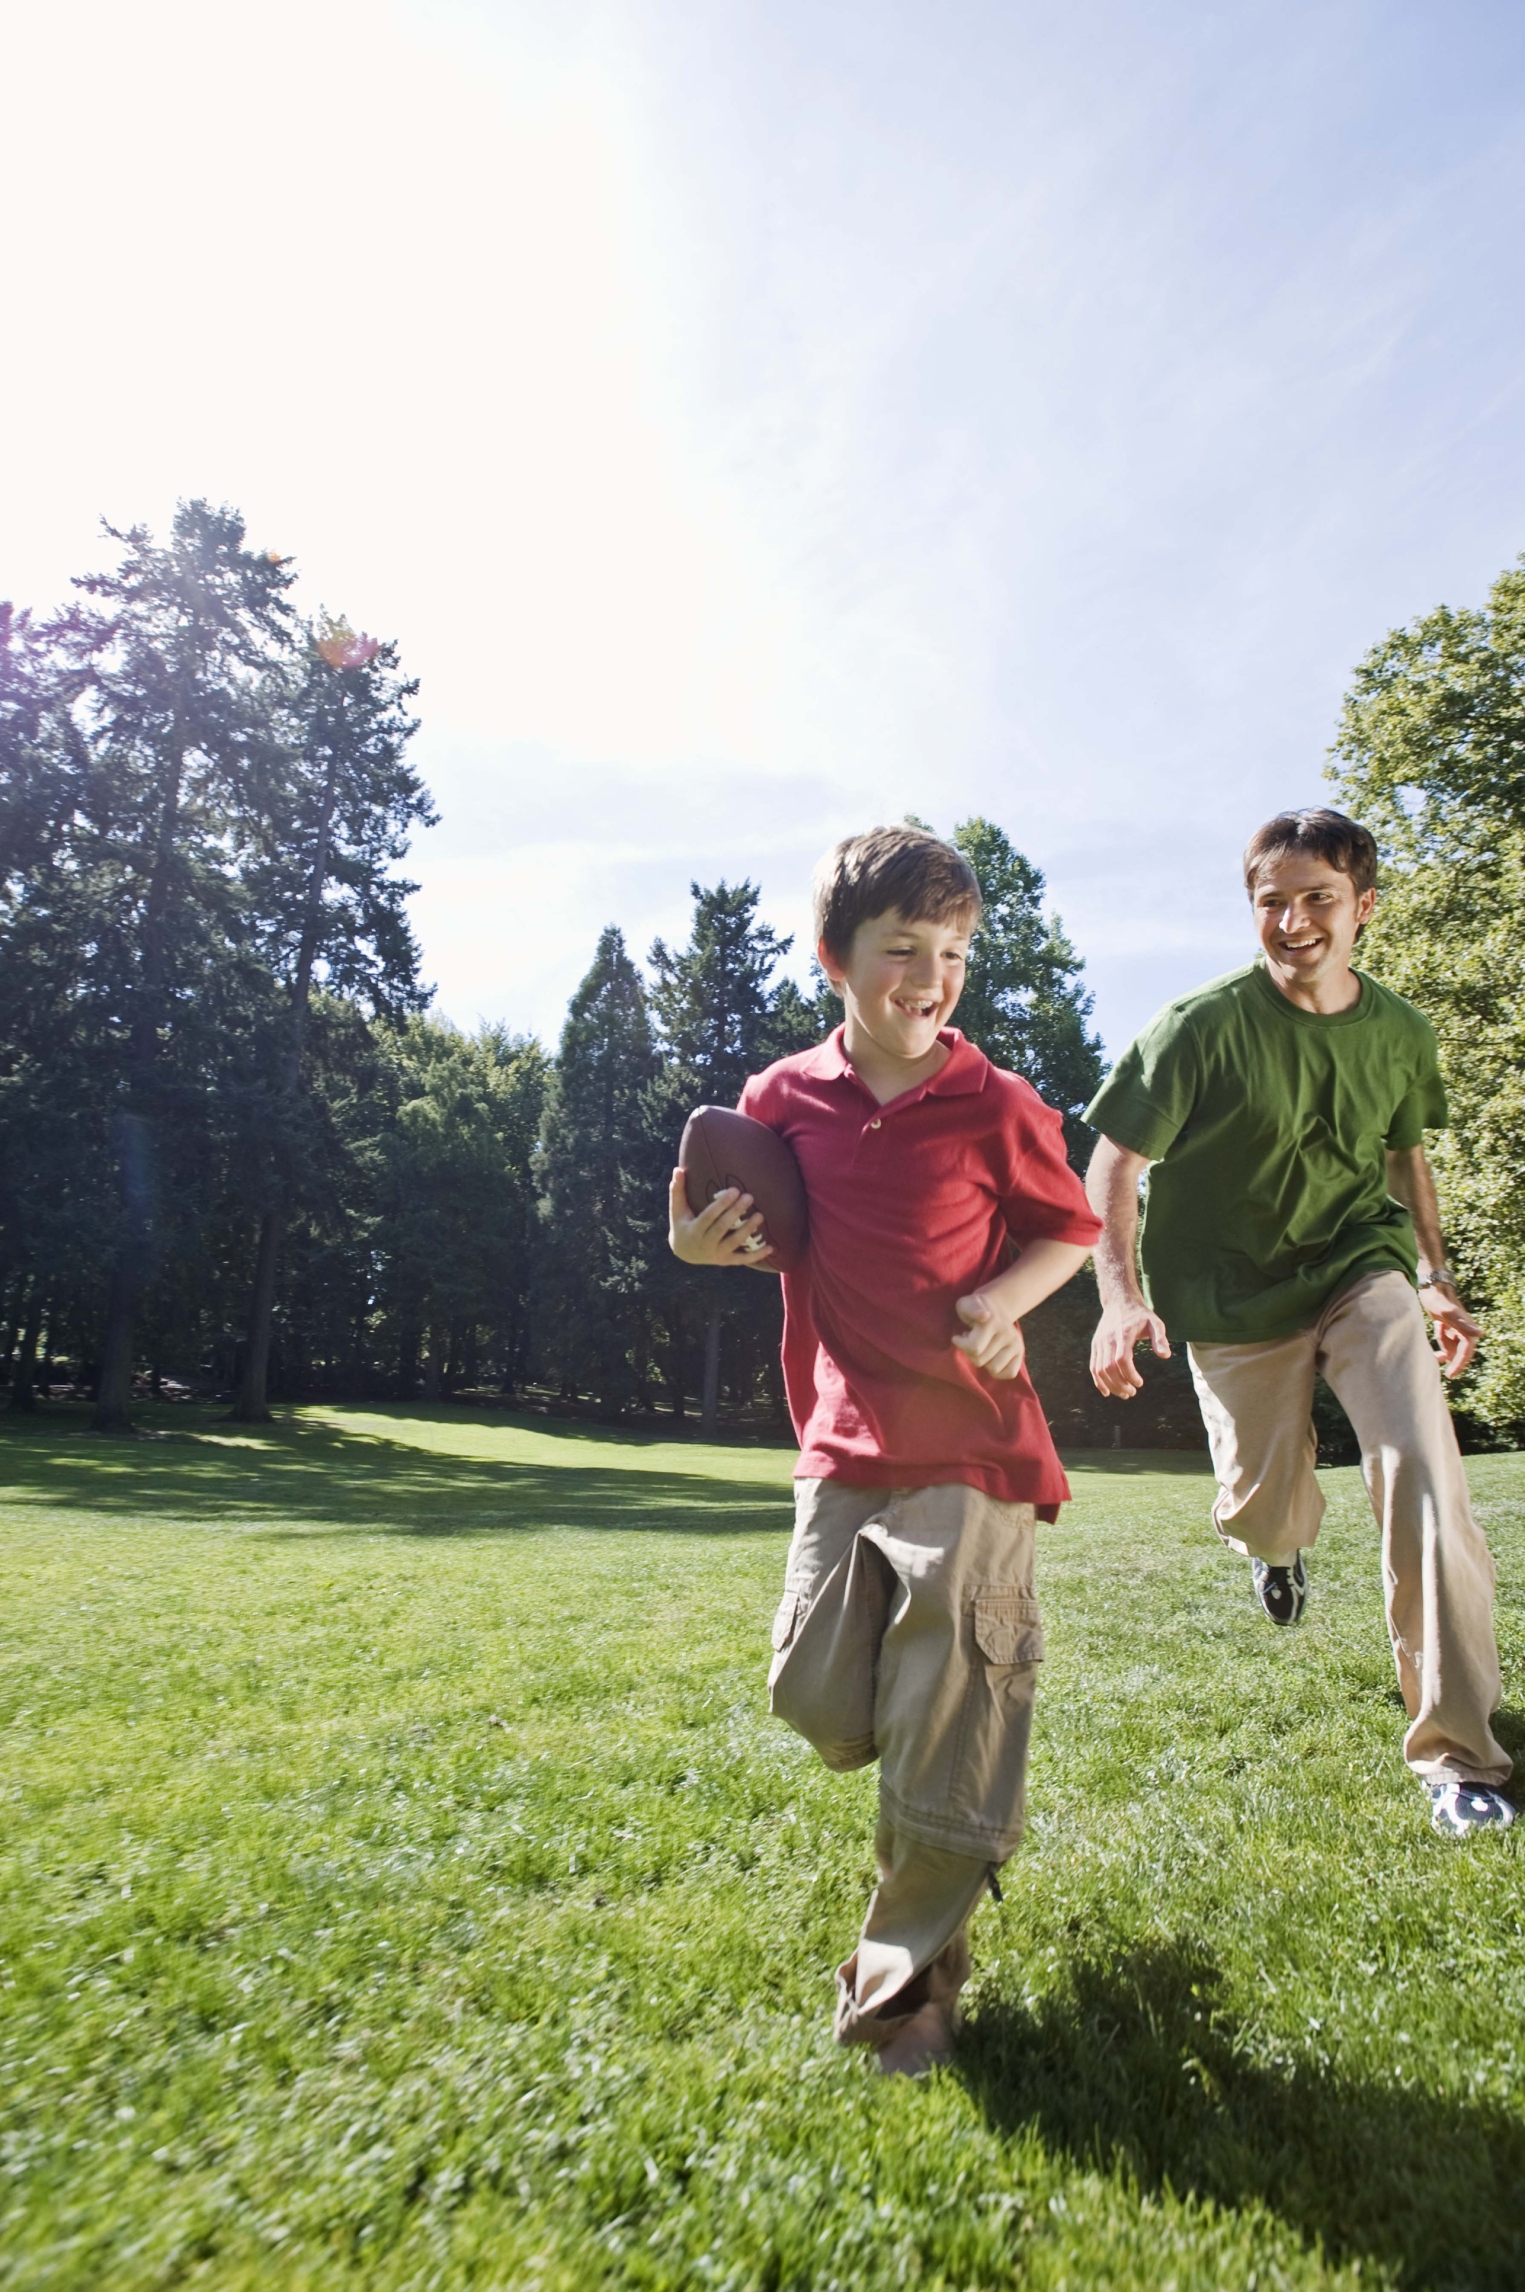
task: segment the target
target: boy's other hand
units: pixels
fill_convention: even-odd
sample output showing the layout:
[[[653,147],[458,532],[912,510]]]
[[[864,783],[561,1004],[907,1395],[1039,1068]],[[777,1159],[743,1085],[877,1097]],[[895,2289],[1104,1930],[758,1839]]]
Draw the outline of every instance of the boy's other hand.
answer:
[[[752,1210],[752,1197],[732,1187],[719,1192],[705,1209],[696,1215],[690,1211],[684,1174],[681,1168],[674,1170],[669,1197],[670,1228],[669,1243],[673,1253],[686,1263],[704,1266],[766,1266],[773,1255],[771,1245],[749,1249],[746,1245],[763,1223],[762,1213]]]
[[[1019,1324],[999,1313],[982,1293],[977,1292],[956,1301],[956,1312],[970,1327],[952,1338],[953,1346],[965,1353],[974,1366],[999,1379],[1012,1379],[1020,1373],[1025,1359],[1025,1341]]]
[[[1107,1397],[1130,1398],[1142,1388],[1143,1378],[1134,1360],[1134,1346],[1146,1340],[1157,1357],[1170,1358],[1171,1348],[1163,1321],[1140,1301],[1106,1308],[1093,1336],[1090,1358],[1091,1375],[1097,1390]]]

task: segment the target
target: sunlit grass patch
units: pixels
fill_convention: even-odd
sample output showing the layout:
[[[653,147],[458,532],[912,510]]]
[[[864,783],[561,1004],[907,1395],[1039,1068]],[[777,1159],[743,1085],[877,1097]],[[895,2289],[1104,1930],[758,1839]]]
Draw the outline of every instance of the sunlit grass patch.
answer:
[[[877,2082],[829,2040],[831,1965],[850,1943],[868,1879],[873,1777],[831,1777],[764,1710],[766,1638],[788,1526],[788,1454],[642,1441],[443,1411],[300,1411],[266,1434],[174,1409],[140,1443],[95,1443],[55,1414],[0,1440],[5,1542],[0,2282],[20,2286],[1088,2286],[1518,2285],[1525,2277],[1516,2195],[1522,2173],[1520,1837],[1445,1845],[1402,1766],[1373,1535],[1355,1474],[1335,1473],[1307,1626],[1273,1633],[1208,1530],[1200,1460],[1123,1454],[1076,1460],[1077,1502],[1041,1547],[1048,1638],[1027,1843],[978,1921],[969,2031],[957,2069],[918,2089]],[[1509,1456],[1471,1466],[1500,1561],[1509,1741],[1518,1742],[1525,1465]]]

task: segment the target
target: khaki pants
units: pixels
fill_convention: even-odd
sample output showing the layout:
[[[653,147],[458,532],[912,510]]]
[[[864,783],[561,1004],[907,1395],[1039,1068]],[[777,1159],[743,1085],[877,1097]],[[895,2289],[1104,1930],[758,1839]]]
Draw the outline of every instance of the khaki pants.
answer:
[[[1033,1589],[1034,1507],[1000,1502],[960,1483],[896,1490],[865,1489],[833,1481],[797,1481],[797,1518],[773,1634],[770,1707],[813,1744],[828,1767],[843,1771],[880,1761],[879,1884],[871,1899],[857,1950],[839,1971],[838,2036],[883,2045],[928,1996],[952,2005],[969,1971],[965,1924],[993,1867],[1014,1852],[1022,1830],[1026,1759],[1042,1633]]]
[[[1229,1548],[1283,1566],[1316,1541],[1325,1505],[1315,1474],[1316,1440],[1311,1418],[1315,1372],[1323,1376],[1342,1404],[1359,1441],[1366,1485],[1381,1531],[1387,1623],[1409,1725],[1403,1746],[1408,1763],[1419,1776],[1503,1783],[1512,1765],[1488,1724],[1501,1699],[1500,1669],[1492,1622],[1493,1563],[1472,1511],[1457,1444],[1419,1300],[1404,1275],[1389,1271],[1366,1277],[1333,1299],[1316,1324],[1285,1339],[1246,1344],[1193,1344],[1188,1351],[1220,1489],[1211,1516]]]

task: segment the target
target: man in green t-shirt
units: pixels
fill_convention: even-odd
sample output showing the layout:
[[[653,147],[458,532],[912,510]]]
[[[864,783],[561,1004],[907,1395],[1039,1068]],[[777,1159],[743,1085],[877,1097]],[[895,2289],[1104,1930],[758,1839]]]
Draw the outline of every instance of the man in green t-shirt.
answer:
[[[1323,1511],[1311,1414],[1316,1373],[1340,1398],[1360,1443],[1365,1481],[1382,1531],[1388,1626],[1409,1723],[1404,1756],[1430,1790],[1435,1829],[1454,1836],[1513,1821],[1509,1761],[1489,1725],[1500,1699],[1500,1670],[1492,1622],[1493,1564],[1475,1520],[1424,1314],[1429,1314],[1447,1376],[1466,1369],[1480,1337],[1447,1267],[1423,1133],[1447,1121],[1433,1029],[1414,1007],[1351,965],[1352,950],[1376,903],[1376,844],[1367,831],[1335,811],[1318,809],[1277,816],[1250,840],[1244,868],[1263,958],[1167,1006],[1123,1056],[1084,1117],[1102,1133],[1086,1181],[1092,1205],[1106,1226],[1095,1256],[1103,1311],[1092,1346],[1091,1375],[1101,1393],[1126,1400],[1142,1386],[1134,1348],[1144,1340],[1162,1357],[1185,1338],[1219,1486],[1212,1517],[1227,1546],[1252,1558],[1254,1589],[1273,1623],[1296,1624],[1308,1595],[1303,1552],[1315,1541]],[[1140,1182],[1148,1170],[1147,1205],[1139,1238]]]

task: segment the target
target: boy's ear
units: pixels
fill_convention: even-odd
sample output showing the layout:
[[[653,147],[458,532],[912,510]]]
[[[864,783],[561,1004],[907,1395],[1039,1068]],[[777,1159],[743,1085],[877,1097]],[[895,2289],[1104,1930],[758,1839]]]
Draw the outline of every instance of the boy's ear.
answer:
[[[823,937],[818,941],[817,958],[833,990],[841,992],[844,974],[840,963],[832,953]]]

